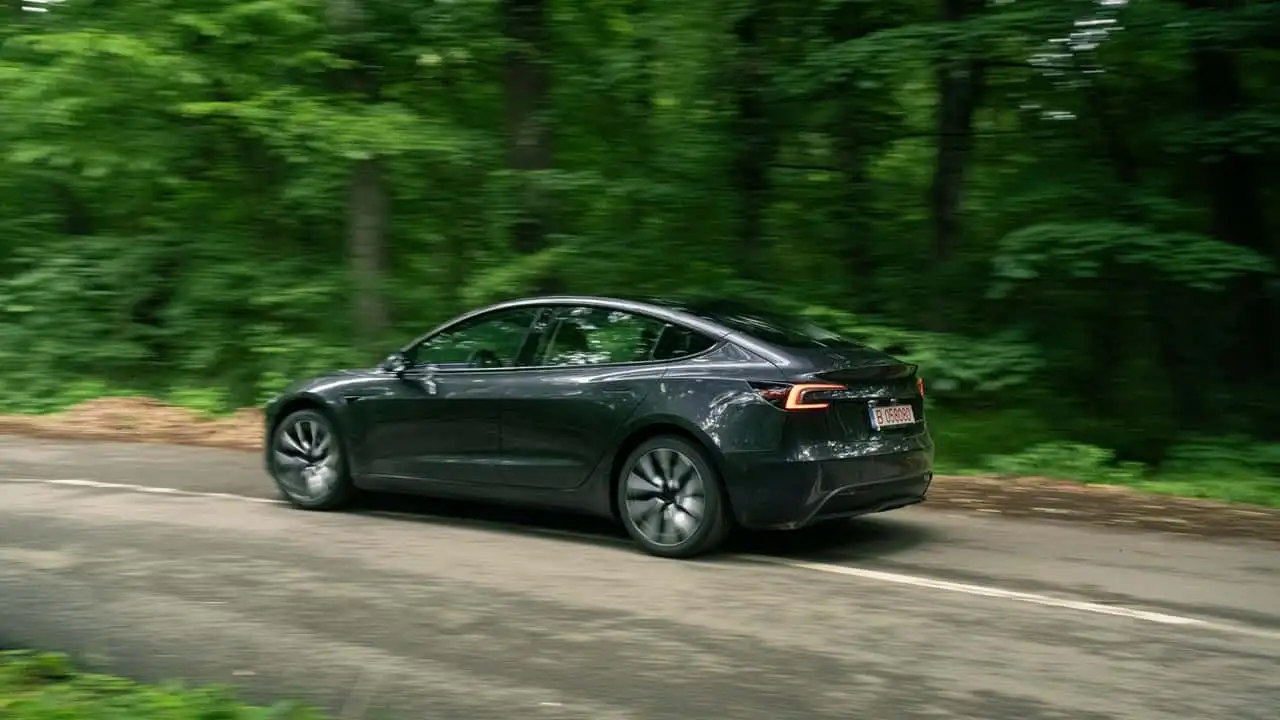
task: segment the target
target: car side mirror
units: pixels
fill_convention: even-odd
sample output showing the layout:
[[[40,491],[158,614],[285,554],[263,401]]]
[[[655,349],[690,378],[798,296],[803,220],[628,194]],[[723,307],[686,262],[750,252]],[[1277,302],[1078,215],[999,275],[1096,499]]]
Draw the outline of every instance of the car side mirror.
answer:
[[[394,352],[381,362],[378,368],[385,372],[399,376],[408,370],[410,364],[408,359],[404,353],[400,352]]]

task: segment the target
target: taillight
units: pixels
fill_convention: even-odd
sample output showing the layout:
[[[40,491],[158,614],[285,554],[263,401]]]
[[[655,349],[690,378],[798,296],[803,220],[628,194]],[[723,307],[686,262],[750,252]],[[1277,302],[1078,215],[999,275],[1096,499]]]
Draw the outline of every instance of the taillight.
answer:
[[[925,384],[923,378],[919,377],[917,379],[917,386],[919,395],[923,398],[925,397]]]
[[[831,393],[847,390],[845,386],[836,384],[816,383],[795,384],[779,383],[750,383],[761,398],[781,409],[790,411],[823,409],[829,407]]]

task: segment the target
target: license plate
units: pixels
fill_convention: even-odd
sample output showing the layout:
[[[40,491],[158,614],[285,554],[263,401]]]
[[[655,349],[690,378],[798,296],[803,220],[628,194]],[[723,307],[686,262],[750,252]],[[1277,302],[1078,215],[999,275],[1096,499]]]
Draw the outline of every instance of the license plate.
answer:
[[[873,429],[878,429],[912,424],[916,422],[912,405],[889,405],[887,406],[875,406],[870,408],[870,421]]]

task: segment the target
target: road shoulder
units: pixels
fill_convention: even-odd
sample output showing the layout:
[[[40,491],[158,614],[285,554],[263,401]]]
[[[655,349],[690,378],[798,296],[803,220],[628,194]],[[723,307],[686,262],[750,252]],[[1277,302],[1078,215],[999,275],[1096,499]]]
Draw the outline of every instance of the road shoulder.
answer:
[[[1039,478],[1006,478],[955,476],[937,476],[924,508],[1088,524],[1212,538],[1236,538],[1280,542],[1280,509],[1150,494],[1118,486],[1090,485]],[[226,449],[257,453],[260,449],[262,418],[252,409],[219,419],[203,419],[185,410],[152,400],[133,398],[104,398],[81,404],[67,412],[48,416],[0,415],[0,436],[77,441],[101,441]]]

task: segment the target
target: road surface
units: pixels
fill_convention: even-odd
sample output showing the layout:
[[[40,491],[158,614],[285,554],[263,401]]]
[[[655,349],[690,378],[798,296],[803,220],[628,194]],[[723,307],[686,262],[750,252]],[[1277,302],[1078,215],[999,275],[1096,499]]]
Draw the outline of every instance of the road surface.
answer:
[[[1231,543],[910,509],[852,523],[842,534],[745,536],[725,556],[697,563],[643,557],[600,524],[469,506],[380,501],[358,514],[305,513],[278,505],[253,454],[144,445],[71,443],[0,437],[0,645],[57,648],[78,654],[95,666],[146,678],[239,684],[253,700],[299,698],[350,718],[564,718],[603,719],[958,718],[1026,720],[1045,718],[1275,718],[1280,704],[1280,552],[1274,544]]]

